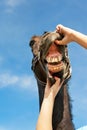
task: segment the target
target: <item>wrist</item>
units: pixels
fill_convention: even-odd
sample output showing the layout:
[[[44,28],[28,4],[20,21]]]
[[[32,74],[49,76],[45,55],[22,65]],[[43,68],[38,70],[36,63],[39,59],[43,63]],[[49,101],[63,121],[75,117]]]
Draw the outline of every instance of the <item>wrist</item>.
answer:
[[[44,96],[44,100],[49,101],[50,101],[54,102],[55,98],[54,94],[51,92],[50,93],[47,97],[47,95]]]
[[[70,35],[69,33],[70,42],[71,42],[75,41],[75,31],[72,29],[70,29]]]
[[[75,40],[75,33],[73,29],[71,32],[71,42],[74,42]]]

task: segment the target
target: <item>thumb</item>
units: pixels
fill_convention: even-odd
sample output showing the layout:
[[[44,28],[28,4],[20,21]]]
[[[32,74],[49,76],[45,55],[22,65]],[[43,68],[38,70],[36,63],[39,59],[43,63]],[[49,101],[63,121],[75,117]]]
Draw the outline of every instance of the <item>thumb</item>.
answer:
[[[48,76],[47,78],[46,89],[50,88],[50,82]]]
[[[69,43],[70,42],[68,37],[69,36],[65,35],[62,40],[55,40],[54,42],[58,45],[65,45]]]
[[[64,81],[63,79],[61,83],[60,80],[60,78],[56,78],[56,82],[55,83],[52,87],[53,91],[54,89],[55,95],[55,97],[57,93],[58,93],[64,82]]]
[[[55,40],[54,42],[58,45],[64,45],[63,40]]]

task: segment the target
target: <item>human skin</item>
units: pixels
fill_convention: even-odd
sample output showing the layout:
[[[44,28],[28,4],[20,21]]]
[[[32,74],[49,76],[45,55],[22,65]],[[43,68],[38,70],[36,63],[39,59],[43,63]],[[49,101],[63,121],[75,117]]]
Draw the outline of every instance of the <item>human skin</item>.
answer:
[[[59,45],[65,45],[71,42],[75,42],[82,46],[83,47],[87,49],[87,35],[84,34],[74,30],[70,28],[64,26],[60,24],[56,26],[56,32],[57,32],[63,35],[65,37],[63,39],[59,41],[60,40],[56,40],[55,43]]]
[[[53,129],[52,126],[52,117],[54,102],[55,98],[61,87],[63,83],[63,80],[61,84],[60,82],[60,79],[56,77],[55,78],[56,82],[51,86],[50,87],[50,82],[48,78],[47,81],[47,82],[45,90],[44,97],[41,108],[37,123],[36,128],[36,130],[52,130]]]

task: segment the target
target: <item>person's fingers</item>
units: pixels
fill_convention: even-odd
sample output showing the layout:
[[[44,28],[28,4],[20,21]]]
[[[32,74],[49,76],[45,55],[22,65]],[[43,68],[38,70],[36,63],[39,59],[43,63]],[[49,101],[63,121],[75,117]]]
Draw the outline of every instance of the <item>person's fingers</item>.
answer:
[[[60,78],[56,77],[55,80],[57,81],[53,84],[52,88],[54,89],[57,89],[60,84]]]
[[[64,80],[62,80],[62,82],[60,84],[60,88],[61,88],[64,82]]]
[[[64,26],[60,24],[56,26],[57,33],[58,32],[61,34],[65,33],[64,32],[64,28],[63,30]]]
[[[65,37],[61,40],[55,40],[54,42],[58,45],[64,45],[68,44],[67,36],[63,36]]]
[[[52,88],[55,92],[55,95],[58,93],[64,82],[64,79],[60,84],[60,78],[55,77],[57,78],[55,78],[56,81],[54,85],[53,84]]]
[[[55,43],[59,45],[66,45],[67,43],[67,42],[66,29],[63,28],[66,28],[62,25],[60,24],[56,26],[56,28],[57,32],[64,35],[63,39],[61,40],[55,40]]]
[[[49,88],[50,88],[50,82],[48,76],[47,78],[46,89]]]
[[[63,41],[61,40],[55,40],[54,43],[58,45],[63,45]]]

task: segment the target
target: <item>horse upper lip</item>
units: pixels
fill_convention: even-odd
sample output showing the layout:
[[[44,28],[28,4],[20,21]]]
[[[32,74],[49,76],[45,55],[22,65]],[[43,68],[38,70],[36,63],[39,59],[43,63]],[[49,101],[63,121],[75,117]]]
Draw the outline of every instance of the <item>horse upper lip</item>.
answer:
[[[41,45],[41,49],[43,50],[43,57],[47,57],[46,56],[50,47],[54,41],[58,39],[58,40],[62,39],[62,34],[61,36],[58,32],[57,34],[55,31],[49,34],[48,35],[45,39],[44,41],[42,36],[42,41],[40,41],[44,44]],[[44,48],[44,50],[42,49]],[[44,47],[44,46],[45,46],[46,47]]]

